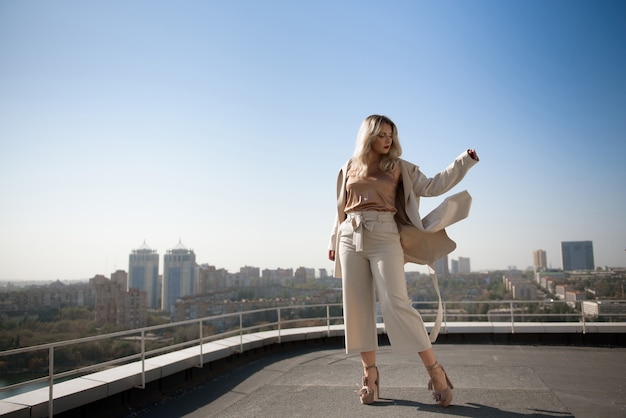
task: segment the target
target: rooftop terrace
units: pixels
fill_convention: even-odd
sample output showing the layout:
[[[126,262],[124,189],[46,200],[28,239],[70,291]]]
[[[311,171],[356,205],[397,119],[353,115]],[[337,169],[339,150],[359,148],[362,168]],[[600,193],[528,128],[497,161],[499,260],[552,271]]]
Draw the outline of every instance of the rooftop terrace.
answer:
[[[164,394],[162,398],[125,417],[146,417],[159,416],[192,418],[209,417],[419,417],[578,417],[626,417],[626,348],[616,348],[466,344],[445,344],[435,346],[439,361],[444,364],[455,387],[453,405],[444,409],[435,405],[426,386],[428,378],[416,355],[395,355],[389,346],[381,346],[377,362],[381,376],[381,399],[373,405],[361,405],[357,399],[361,369],[358,355],[346,355],[340,345],[299,347],[252,360],[197,386]]]
[[[343,348],[343,327],[332,314],[332,306],[326,305],[326,317],[306,319],[320,321],[326,325],[288,328],[290,320],[284,320],[281,310],[292,310],[298,307],[277,308],[277,322],[245,327],[244,315],[261,312],[241,312],[42,346],[0,352],[0,356],[7,357],[37,349],[49,350],[51,359],[64,346],[108,338],[119,339],[138,333],[142,351],[133,356],[68,372],[69,380],[58,382],[64,374],[55,371],[54,384],[0,400],[0,416],[8,418],[53,416],[62,417],[216,417],[379,416],[388,417],[446,415],[454,417],[617,417],[626,416],[626,323],[618,322],[536,322],[521,322],[516,312],[509,322],[478,321],[445,323],[435,349],[455,386],[455,400],[451,407],[443,409],[434,404],[426,387],[428,378],[417,356],[394,354],[388,344],[383,323],[379,324],[380,351],[377,362],[381,376],[381,400],[371,407],[359,404],[357,396],[361,373],[359,355],[346,355]],[[198,330],[199,335],[187,342],[150,350],[147,334],[185,326]],[[238,318],[239,329],[218,335],[202,336],[207,321]]]

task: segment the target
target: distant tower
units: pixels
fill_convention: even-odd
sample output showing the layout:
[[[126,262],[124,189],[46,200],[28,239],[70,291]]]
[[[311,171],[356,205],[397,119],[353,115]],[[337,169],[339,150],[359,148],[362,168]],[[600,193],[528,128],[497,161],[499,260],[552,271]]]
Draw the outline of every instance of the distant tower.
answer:
[[[450,261],[450,270],[452,274],[458,274],[459,272],[459,264],[458,260],[454,259],[453,259],[451,260]]]
[[[546,251],[541,249],[533,251],[533,262],[534,270],[535,272],[539,271],[543,271],[547,270],[547,258]]]
[[[470,258],[463,257],[459,257],[458,259],[458,263],[459,273],[469,273],[471,272],[470,263]]]
[[[449,274],[448,263],[448,257],[447,255],[435,261],[434,266],[435,272],[439,275],[443,276],[447,276]]]
[[[572,241],[570,242],[561,242],[563,268],[564,271],[584,270],[595,270],[593,251],[593,246],[592,241]]]
[[[119,284],[125,291],[128,289],[128,275],[125,271],[121,270],[117,270],[117,271],[111,274],[111,282]]]
[[[197,268],[195,252],[186,248],[180,241],[173,250],[168,250],[164,256],[163,281],[161,307],[162,310],[174,313],[174,305],[178,298],[195,294]]]
[[[137,249],[132,251],[129,257],[129,270],[128,289],[138,289],[147,293],[147,302],[148,308],[158,308],[159,286],[159,256],[156,250],[152,250],[145,242]]]

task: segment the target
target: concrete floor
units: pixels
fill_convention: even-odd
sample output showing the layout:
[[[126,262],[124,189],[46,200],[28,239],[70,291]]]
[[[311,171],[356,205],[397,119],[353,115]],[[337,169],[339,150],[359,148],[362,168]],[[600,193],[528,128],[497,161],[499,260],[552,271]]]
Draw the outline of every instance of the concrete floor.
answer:
[[[178,392],[133,412],[128,417],[151,417],[155,416],[195,418],[206,417],[400,417],[548,417],[607,418],[626,417],[626,348],[570,347],[556,346],[437,344],[435,350],[439,361],[446,369],[455,387],[453,405],[443,409],[435,405],[427,388],[428,377],[417,356],[394,354],[389,346],[380,346],[377,362],[381,377],[381,399],[373,405],[360,405],[357,395],[361,373],[359,355],[346,355],[340,346],[300,348],[267,356],[233,369],[191,389]]]

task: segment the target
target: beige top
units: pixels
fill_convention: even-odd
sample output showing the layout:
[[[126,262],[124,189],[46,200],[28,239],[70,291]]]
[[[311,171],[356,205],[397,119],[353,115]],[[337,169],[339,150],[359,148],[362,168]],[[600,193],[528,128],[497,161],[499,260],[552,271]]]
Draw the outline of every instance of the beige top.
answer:
[[[391,172],[383,171],[379,167],[375,167],[368,170],[368,175],[365,179],[355,178],[349,171],[346,186],[346,201],[345,212],[362,211],[379,211],[396,213],[397,210],[395,205],[396,191],[401,171],[397,168]]]

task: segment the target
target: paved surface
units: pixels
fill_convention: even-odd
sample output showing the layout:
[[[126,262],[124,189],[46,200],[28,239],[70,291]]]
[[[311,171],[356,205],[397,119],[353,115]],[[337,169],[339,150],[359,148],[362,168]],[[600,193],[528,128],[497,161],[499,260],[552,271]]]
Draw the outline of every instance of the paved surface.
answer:
[[[416,355],[395,355],[389,346],[380,347],[377,361],[381,377],[381,400],[373,405],[360,405],[357,395],[361,373],[359,355],[345,355],[343,348],[337,346],[306,348],[270,355],[234,369],[192,389],[176,394],[133,414],[134,418],[155,416],[192,418],[209,417],[231,418],[252,417],[497,417],[505,418],[534,417],[600,417],[613,418],[626,417],[626,348],[487,345],[448,345],[436,344],[435,349],[439,361],[446,369],[455,387],[453,405],[443,409],[435,405],[427,388],[428,376]]]

